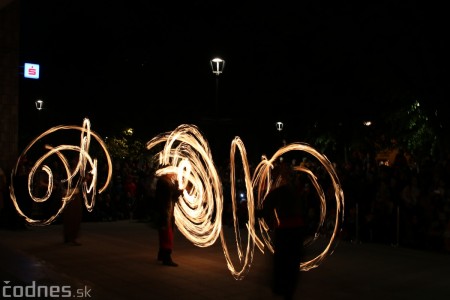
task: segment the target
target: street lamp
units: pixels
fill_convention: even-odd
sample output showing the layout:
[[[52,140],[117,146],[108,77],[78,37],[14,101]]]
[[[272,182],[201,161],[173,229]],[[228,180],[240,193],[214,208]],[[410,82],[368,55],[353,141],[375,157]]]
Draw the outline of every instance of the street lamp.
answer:
[[[285,146],[286,146],[286,142],[283,136],[282,132],[284,127],[284,123],[280,121],[279,121],[275,123],[276,129],[279,132],[282,139],[282,145]]]
[[[279,121],[277,123],[276,121],[276,125],[275,123],[277,131],[281,132],[282,131],[284,126],[283,122]]]
[[[217,75],[216,76],[216,89],[215,94],[216,92],[215,99],[215,110],[216,114],[218,113],[219,109],[219,96],[218,92],[219,86],[219,78],[220,74],[222,74],[224,68],[225,62],[223,59],[217,57],[210,60],[210,62],[213,74]]]
[[[38,116],[37,127],[40,131],[41,128],[41,110],[43,110],[44,106],[44,101],[40,99],[39,99],[35,101],[35,105],[38,112]]]
[[[36,109],[39,111],[43,109],[43,104],[44,104],[43,100],[39,99],[35,101]]]

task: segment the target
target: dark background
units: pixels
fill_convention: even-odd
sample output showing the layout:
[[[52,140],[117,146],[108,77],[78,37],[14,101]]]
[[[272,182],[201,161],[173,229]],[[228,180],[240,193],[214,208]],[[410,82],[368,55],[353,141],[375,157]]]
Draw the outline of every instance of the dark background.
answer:
[[[21,1],[21,61],[39,63],[41,67],[41,80],[21,79],[21,126],[26,134],[42,127],[64,124],[81,124],[84,117],[90,118],[94,130],[105,136],[129,125],[146,140],[163,131],[171,130],[181,123],[198,124],[212,140],[217,135],[227,146],[237,134],[250,144],[257,143],[267,135],[279,138],[274,126],[277,120],[285,120],[285,129],[295,133],[293,138],[301,140],[303,129],[319,122],[334,126],[338,122],[356,122],[376,118],[385,111],[417,100],[431,113],[438,113],[446,126],[448,115],[445,102],[448,97],[444,80],[447,69],[446,18],[443,5],[422,1],[378,1],[371,3],[364,1],[303,1],[279,2],[244,1],[238,4],[230,1],[182,1],[178,2],[156,1]],[[226,62],[224,72],[219,78],[219,117],[214,111],[216,79],[211,70],[209,60],[220,55]],[[45,109],[37,114],[33,101],[40,97],[45,101]],[[256,151],[266,151],[263,146]]]

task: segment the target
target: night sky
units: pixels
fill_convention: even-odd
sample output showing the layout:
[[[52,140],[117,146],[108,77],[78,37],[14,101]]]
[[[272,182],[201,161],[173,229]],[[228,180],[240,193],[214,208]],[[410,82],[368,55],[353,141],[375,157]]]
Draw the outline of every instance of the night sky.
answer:
[[[225,119],[231,135],[238,135],[246,128],[249,132],[273,125],[276,120],[284,118],[299,127],[316,122],[369,119],[407,99],[417,99],[428,109],[446,116],[445,103],[448,93],[443,89],[448,49],[444,40],[448,34],[444,31],[445,9],[429,2],[377,1],[371,4],[364,1],[272,1],[267,3],[259,1],[243,1],[239,4],[228,1],[83,1],[22,1],[21,32],[21,62],[41,63],[41,77],[39,81],[21,80],[21,102],[25,113],[34,114],[33,105],[35,97],[44,97],[46,107],[43,117],[49,124],[80,123],[85,116],[102,132],[121,125],[134,126],[148,136],[186,122],[204,124],[200,121],[214,114],[216,79],[211,71],[209,60],[218,55],[226,61],[224,72],[219,78],[219,101],[221,118]]]

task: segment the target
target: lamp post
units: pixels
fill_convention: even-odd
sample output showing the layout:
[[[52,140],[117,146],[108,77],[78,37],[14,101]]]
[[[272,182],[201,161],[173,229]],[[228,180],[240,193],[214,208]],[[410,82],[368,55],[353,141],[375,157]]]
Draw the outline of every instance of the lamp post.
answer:
[[[279,133],[282,139],[282,145],[285,146],[286,144],[286,142],[283,136],[282,132],[284,127],[284,123],[280,121],[278,121],[275,123],[276,129]]]
[[[36,108],[39,112],[40,111],[43,109],[43,104],[44,104],[43,100],[39,99],[35,101]]]
[[[38,110],[38,124],[37,126],[40,130],[41,123],[40,125],[41,121],[41,111],[44,107],[44,101],[40,99],[39,99],[35,101],[35,105],[37,110]]]
[[[215,99],[215,111],[216,115],[218,114],[219,110],[219,91],[218,93],[219,87],[219,78],[220,74],[222,74],[224,68],[225,62],[223,59],[217,57],[212,59],[211,58],[210,62],[213,74],[217,75],[216,76],[216,80]]]
[[[282,131],[284,126],[283,122],[279,121],[277,123],[276,121],[276,125],[275,123],[277,131],[281,132]]]

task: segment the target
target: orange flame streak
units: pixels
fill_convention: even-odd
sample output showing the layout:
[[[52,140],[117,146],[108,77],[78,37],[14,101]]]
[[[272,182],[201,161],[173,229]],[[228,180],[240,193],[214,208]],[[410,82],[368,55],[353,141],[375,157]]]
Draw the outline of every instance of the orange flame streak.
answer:
[[[97,192],[101,193],[106,189],[110,182],[112,175],[112,164],[111,159],[104,142],[97,134],[90,129],[90,120],[84,119],[82,127],[78,126],[57,126],[50,129],[40,135],[31,142],[25,149],[20,156],[11,174],[10,196],[17,211],[29,224],[42,226],[51,224],[62,212],[71,199],[77,187],[81,186],[85,205],[90,213],[95,205],[95,198],[97,191],[97,159],[93,159],[88,153],[91,137],[94,137],[101,147],[105,155],[108,166],[108,170],[107,177],[103,185]],[[60,130],[79,130],[81,133],[81,146],[65,145],[54,147],[47,145],[44,147],[49,151],[39,158],[32,167],[28,175],[28,192],[32,200],[37,203],[41,203],[47,201],[50,197],[53,191],[54,183],[53,173],[51,169],[48,165],[43,164],[45,160],[53,155],[58,157],[64,167],[67,178],[61,181],[66,183],[67,187],[65,195],[62,198],[62,204],[55,214],[46,219],[33,219],[27,216],[20,208],[15,194],[14,185],[14,179],[17,175],[20,164],[25,158],[29,150],[39,141],[44,137]],[[45,172],[48,180],[47,191],[43,197],[35,196],[32,189],[35,175],[39,169]],[[75,169],[71,172],[67,158],[63,155],[63,151],[74,151],[79,152],[79,158]],[[92,176],[89,185],[85,180],[87,170]],[[76,183],[71,183],[78,173],[80,175]]]
[[[269,160],[264,155],[251,177],[245,146],[238,136],[231,142],[230,159],[230,173],[235,241],[240,265],[240,270],[233,265],[222,226],[223,193],[220,179],[212,158],[208,143],[196,126],[183,124],[179,126],[173,131],[160,134],[149,141],[146,146],[149,151],[158,145],[164,144],[164,148],[154,156],[162,167],[156,171],[156,175],[177,172],[179,187],[183,192],[174,209],[175,223],[182,234],[195,245],[201,247],[211,246],[220,237],[228,269],[236,280],[243,279],[250,269],[253,259],[255,244],[263,253],[266,246],[273,254],[274,251],[269,232],[269,227],[263,218],[258,218],[259,234],[255,229],[255,206],[260,209],[272,186],[280,184],[272,176],[273,163],[284,154],[293,151],[307,152],[316,158],[327,171],[333,185],[336,204],[335,225],[329,241],[324,250],[311,260],[302,262],[299,267],[303,272],[318,267],[328,255],[332,253],[337,244],[337,235],[344,219],[344,195],[336,172],[331,162],[324,156],[308,145],[300,143],[288,144],[281,148]],[[91,131],[89,119],[85,119],[82,127],[74,126],[59,126],[49,129],[31,142],[19,158],[11,176],[10,196],[17,211],[32,225],[47,225],[53,222],[71,200],[75,189],[81,184],[86,207],[91,212],[95,204],[97,180],[97,160],[91,158],[88,152],[92,135],[103,149],[108,165],[108,173],[104,185],[99,189],[99,193],[103,192],[108,186],[112,176],[112,165],[110,156],[103,141],[96,133]],[[49,157],[55,154],[63,164],[67,178],[63,180],[67,185],[66,194],[62,199],[62,205],[54,216],[43,220],[34,220],[25,215],[18,205],[14,190],[13,178],[17,175],[19,164],[24,158],[29,150],[42,138],[54,132],[69,129],[81,131],[81,146],[63,145],[56,147],[45,146],[48,152],[37,160],[28,175],[28,192],[34,202],[41,203],[47,201],[53,190],[53,174],[51,168],[42,163]],[[235,169],[236,147],[239,151],[244,171],[247,200],[248,219],[246,226],[248,231],[245,255],[243,249],[236,204]],[[309,243],[314,243],[324,223],[326,212],[326,196],[315,175],[308,168],[297,166],[293,170],[306,173],[313,184],[320,200],[320,216],[314,237]],[[48,176],[48,185],[44,197],[36,197],[31,190],[35,174],[39,168]],[[67,159],[62,153],[67,150],[79,152],[79,158],[75,169],[71,170]],[[86,171],[93,175],[89,185],[85,180]],[[78,174],[80,175],[75,185],[71,183]]]
[[[189,192],[185,190],[175,208],[175,215],[176,225],[186,238],[199,247],[206,247],[212,245],[220,234],[223,250],[228,268],[236,280],[243,279],[248,272],[252,263],[255,243],[263,253],[265,245],[273,253],[274,249],[269,234],[269,228],[263,218],[258,219],[261,239],[255,230],[254,207],[262,208],[265,198],[273,185],[278,185],[273,180],[271,172],[273,168],[273,162],[284,154],[291,151],[304,151],[314,156],[322,165],[328,173],[331,179],[335,193],[336,207],[335,226],[329,242],[323,251],[313,259],[301,263],[299,267],[303,272],[317,267],[327,256],[331,254],[337,243],[337,235],[343,220],[344,196],[335,170],[331,162],[324,156],[308,145],[300,143],[293,143],[280,148],[269,161],[264,155],[256,168],[251,179],[245,146],[239,137],[235,137],[231,144],[230,157],[230,172],[233,218],[236,247],[241,269],[234,266],[230,255],[221,222],[222,207],[223,201],[222,185],[214,164],[208,144],[196,126],[183,124],[177,127],[174,131],[161,134],[147,143],[147,149],[151,149],[164,142],[164,149],[157,153],[156,157],[162,167],[157,173],[177,172],[181,189],[189,183],[192,187]],[[248,219],[246,226],[248,231],[246,252],[244,256],[241,236],[237,214],[235,178],[235,165],[236,147],[239,151],[244,171],[247,200]],[[298,166],[294,170],[306,173],[312,182],[320,199],[320,218],[313,241],[319,236],[319,232],[324,223],[326,212],[326,201],[324,192],[311,170]],[[257,196],[255,204],[254,190]]]
[[[344,217],[344,194],[341,188],[340,182],[332,163],[323,155],[308,145],[301,143],[292,143],[280,148],[269,161],[264,157],[257,167],[253,179],[253,188],[257,189],[257,193],[258,197],[257,202],[258,207],[262,207],[265,198],[270,190],[270,187],[273,183],[271,177],[271,171],[273,167],[273,163],[284,154],[293,151],[303,151],[312,155],[318,160],[328,173],[330,177],[334,190],[334,194],[336,203],[335,226],[329,241],[324,250],[318,255],[309,261],[301,262],[300,267],[301,271],[306,271],[318,267],[325,258],[332,253],[337,244],[337,235],[340,230]],[[326,212],[326,201],[324,192],[311,170],[298,166],[294,168],[297,171],[307,173],[314,186],[319,197],[321,206],[320,219],[314,238],[311,243],[319,236],[319,232],[324,223]],[[260,218],[260,227],[265,243],[273,254],[273,248],[268,232],[268,227],[264,220]],[[264,249],[260,248],[261,252]]]
[[[177,202],[174,210],[175,222],[181,233],[196,246],[205,247],[212,245],[217,239],[221,231],[221,222],[223,198],[222,185],[215,167],[208,144],[196,126],[190,125],[180,125],[176,130],[158,135],[147,143],[147,149],[151,149],[161,143],[165,143],[163,149],[155,155],[159,162],[164,168],[156,172],[157,175],[169,172],[176,172],[183,183],[184,188],[189,184],[191,187],[188,192],[185,188],[179,202]]]

